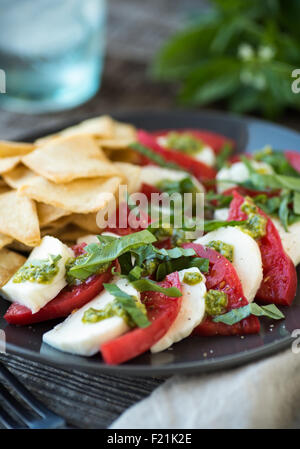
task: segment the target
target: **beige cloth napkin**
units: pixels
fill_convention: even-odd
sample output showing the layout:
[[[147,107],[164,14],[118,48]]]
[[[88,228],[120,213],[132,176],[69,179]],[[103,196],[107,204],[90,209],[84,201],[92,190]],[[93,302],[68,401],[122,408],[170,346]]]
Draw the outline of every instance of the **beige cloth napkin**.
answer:
[[[300,354],[294,354],[290,348],[283,353],[243,367],[207,375],[179,376],[172,377],[159,387],[147,398],[131,407],[112,424],[111,429],[160,429],[224,428],[229,429],[236,428],[293,428],[300,427]]]

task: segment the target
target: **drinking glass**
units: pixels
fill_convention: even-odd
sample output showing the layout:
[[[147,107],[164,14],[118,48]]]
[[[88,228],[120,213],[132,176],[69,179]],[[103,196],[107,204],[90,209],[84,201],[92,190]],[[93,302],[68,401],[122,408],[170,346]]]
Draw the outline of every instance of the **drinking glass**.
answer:
[[[106,6],[106,0],[0,0],[0,69],[2,84],[0,91],[0,107],[20,112],[37,113],[70,108],[80,104],[94,95],[99,87],[102,69],[105,44]],[[5,90],[3,85],[5,79]]]

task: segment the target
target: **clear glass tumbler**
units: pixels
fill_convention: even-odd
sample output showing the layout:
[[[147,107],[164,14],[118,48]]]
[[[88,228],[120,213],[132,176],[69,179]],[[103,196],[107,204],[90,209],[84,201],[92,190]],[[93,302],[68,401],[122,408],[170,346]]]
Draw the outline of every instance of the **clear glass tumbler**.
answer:
[[[20,112],[35,113],[66,109],[80,104],[92,97],[98,90],[102,71],[105,42],[106,10],[106,0],[0,0],[0,70],[5,73],[6,93],[0,93],[0,107]]]

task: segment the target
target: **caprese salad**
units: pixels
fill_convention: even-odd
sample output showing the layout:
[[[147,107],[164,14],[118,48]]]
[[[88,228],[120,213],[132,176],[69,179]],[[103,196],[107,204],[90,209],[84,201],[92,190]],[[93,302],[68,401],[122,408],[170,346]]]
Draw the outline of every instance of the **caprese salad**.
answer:
[[[251,154],[233,155],[234,142],[224,136],[192,129],[153,132],[139,131],[137,141],[130,147],[141,167],[141,190],[150,200],[153,193],[168,192],[186,193],[205,192],[205,215],[203,235],[194,239],[188,238],[185,228],[179,229],[162,221],[154,226],[150,218],[142,229],[112,227],[99,234],[81,237],[72,248],[54,237],[45,236],[24,264],[2,288],[1,293],[11,304],[4,317],[10,325],[28,325],[54,319],[65,319],[43,335],[43,341],[58,350],[83,356],[92,356],[100,352],[105,363],[116,364],[128,361],[147,351],[158,352],[189,336],[242,335],[258,333],[260,329],[259,317],[264,316],[276,320],[285,318],[278,306],[290,306],[295,296],[297,284],[296,266],[300,261],[300,154],[295,151],[276,151],[268,146]],[[126,204],[125,210],[129,215],[130,207]]]

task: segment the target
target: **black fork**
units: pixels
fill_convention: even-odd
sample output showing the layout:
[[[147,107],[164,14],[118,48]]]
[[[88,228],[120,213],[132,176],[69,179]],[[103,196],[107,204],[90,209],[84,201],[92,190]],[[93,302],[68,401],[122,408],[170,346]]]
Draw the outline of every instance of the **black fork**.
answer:
[[[26,428],[35,429],[50,429],[61,428],[66,425],[65,420],[48,409],[28,391],[20,381],[0,362],[0,378],[4,379],[6,384],[27,404],[28,408],[26,407],[14,397],[4,385],[0,381],[0,397],[6,406],[5,409],[0,403],[0,422],[8,429],[22,429]]]

